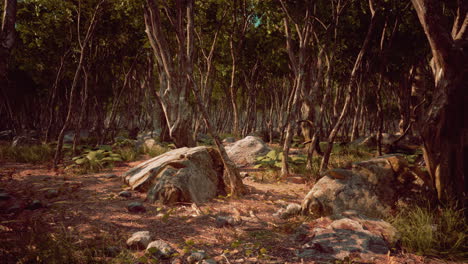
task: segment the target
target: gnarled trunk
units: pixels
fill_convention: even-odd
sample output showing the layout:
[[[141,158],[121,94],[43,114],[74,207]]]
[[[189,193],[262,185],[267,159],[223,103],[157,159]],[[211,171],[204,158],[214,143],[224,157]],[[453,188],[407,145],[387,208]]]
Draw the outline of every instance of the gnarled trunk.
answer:
[[[421,123],[422,125],[420,130],[424,146],[424,156],[427,168],[434,182],[440,200],[454,199],[459,202],[459,206],[464,206],[466,202],[465,176],[468,172],[468,119],[466,118],[468,97],[467,89],[468,77],[468,57],[463,50],[467,48],[468,32],[467,26],[468,22],[468,5],[462,1],[458,1],[457,15],[451,32],[443,27],[444,23],[441,23],[442,10],[438,1],[432,0],[412,0],[422,26],[431,47],[433,58],[433,71],[435,83],[435,88],[432,101],[427,113]]]

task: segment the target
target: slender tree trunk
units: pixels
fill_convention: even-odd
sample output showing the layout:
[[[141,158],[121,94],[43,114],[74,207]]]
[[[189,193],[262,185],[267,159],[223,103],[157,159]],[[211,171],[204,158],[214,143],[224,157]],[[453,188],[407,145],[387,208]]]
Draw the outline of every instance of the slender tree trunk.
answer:
[[[11,124],[12,129],[18,134],[20,129],[17,123],[7,91],[10,89],[10,85],[8,77],[8,71],[9,67],[8,62],[11,50],[15,43],[15,28],[17,8],[17,0],[4,0],[3,11],[3,16],[0,34],[0,94],[3,99],[4,104]]]
[[[352,97],[352,93],[358,71],[362,63],[363,56],[368,50],[372,34],[376,23],[376,19],[375,12],[372,5],[371,0],[370,2],[372,15],[370,24],[363,44],[359,53],[358,54],[347,85],[347,89],[345,101],[341,112],[330,133],[328,137],[328,144],[325,151],[321,162],[320,169],[321,172],[327,170],[329,160],[333,145],[334,140],[339,131],[350,106],[351,101]]]
[[[218,150],[220,156],[223,162],[225,170],[225,177],[229,180],[225,182],[228,183],[231,196],[237,197],[245,193],[246,189],[242,182],[239,171],[233,161],[229,158],[225,149],[218,135],[212,125],[205,107],[202,102],[198,89],[195,83],[190,75],[187,75],[187,77],[190,81],[191,85],[191,89],[193,93],[203,118],[208,131],[214,140]]]
[[[61,160],[63,143],[64,136],[72,117],[73,108],[75,91],[80,77],[83,64],[86,53],[86,49],[89,42],[92,38],[94,33],[95,26],[97,22],[97,16],[101,5],[103,4],[104,0],[101,0],[95,8],[94,13],[92,17],[84,38],[82,41],[78,30],[78,39],[80,47],[80,55],[79,60],[74,76],[70,91],[67,114],[63,125],[58,137],[57,141],[57,145],[55,153],[53,165],[56,169],[60,160]],[[81,16],[81,11],[79,8],[78,16]],[[78,24],[78,29],[80,26]]]

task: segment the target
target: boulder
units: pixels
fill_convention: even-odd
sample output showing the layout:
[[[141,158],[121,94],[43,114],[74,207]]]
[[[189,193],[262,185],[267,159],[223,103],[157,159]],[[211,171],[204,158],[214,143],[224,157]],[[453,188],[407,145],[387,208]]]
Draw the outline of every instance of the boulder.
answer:
[[[397,178],[402,174],[406,173],[408,165],[403,157],[396,155],[387,155],[366,161],[354,163],[351,169],[334,169],[329,171],[317,182],[306,196],[302,203],[302,212],[315,214],[320,216],[338,214],[347,210],[355,210],[365,215],[374,216],[386,215],[398,199],[398,183]]]
[[[193,148],[181,148],[170,151],[149,160],[131,169],[123,175],[125,182],[134,190],[147,193],[146,200],[150,202],[158,201],[167,204],[179,202],[189,202],[202,203],[217,196],[225,194],[225,183],[223,177],[224,167],[221,159],[217,151],[209,147],[200,146]]]
[[[309,241],[302,246],[303,250],[299,252],[298,256],[305,259],[310,258],[327,261],[340,260],[347,258],[357,258],[367,261],[374,261],[380,258],[385,258],[392,247],[395,245],[399,238],[397,230],[388,223],[382,220],[365,217],[353,211],[347,211],[340,215],[336,215],[332,217],[320,218],[308,224],[308,229],[301,228],[301,232],[306,236],[300,240],[305,241]]]
[[[234,162],[238,165],[247,165],[255,163],[255,157],[266,155],[271,150],[260,138],[252,136],[248,136],[243,139],[236,142],[230,146],[227,146],[226,149],[228,155],[231,159]]]

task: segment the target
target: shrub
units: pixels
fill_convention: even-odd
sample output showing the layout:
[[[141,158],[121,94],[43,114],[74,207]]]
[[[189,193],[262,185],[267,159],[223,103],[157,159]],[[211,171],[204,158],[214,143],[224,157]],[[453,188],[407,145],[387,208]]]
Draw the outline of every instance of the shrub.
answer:
[[[143,152],[151,157],[155,157],[167,152],[171,150],[171,146],[172,144],[168,145],[155,145],[150,148],[145,147],[143,148]]]
[[[120,155],[116,153],[112,152],[108,146],[100,146],[102,147],[97,149],[91,150],[86,150],[80,155],[72,158],[73,164],[67,166],[66,170],[73,169],[78,170],[78,172],[83,173],[97,172],[101,171],[104,167],[112,167],[114,164],[114,162],[123,161]]]
[[[457,209],[452,205],[447,206],[442,206],[438,208],[432,208],[429,206],[415,206],[403,209],[398,215],[390,219],[390,222],[398,229],[401,234],[401,240],[403,248],[413,253],[424,255],[440,257],[447,257],[467,260],[468,254],[468,228],[466,219],[463,210]]]
[[[281,164],[284,156],[283,157],[283,152],[279,152],[276,150],[272,150],[265,155],[266,156],[261,156],[257,157],[255,163],[256,163],[255,168],[259,168],[276,169],[281,168]],[[306,161],[306,156],[302,155],[295,155],[297,156],[292,156],[288,157],[288,161],[290,165],[293,169],[297,169],[302,166],[305,165]]]
[[[39,163],[48,161],[52,160],[55,152],[52,146],[47,144],[40,144],[42,145],[20,146],[14,146],[16,147],[8,146],[0,146],[0,160],[15,162],[26,163]]]
[[[138,150],[133,147],[118,147],[120,148],[115,148],[114,151],[115,153],[119,154],[123,161],[130,162],[128,161],[133,161],[137,160],[139,156],[142,152]]]

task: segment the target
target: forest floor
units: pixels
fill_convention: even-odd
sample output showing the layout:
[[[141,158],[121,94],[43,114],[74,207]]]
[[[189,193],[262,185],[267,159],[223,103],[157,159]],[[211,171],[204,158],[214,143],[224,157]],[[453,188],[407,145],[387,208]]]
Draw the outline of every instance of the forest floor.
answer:
[[[250,192],[241,198],[219,197],[210,202],[199,205],[199,213],[189,203],[170,207],[156,204],[143,203],[148,211],[138,214],[128,212],[127,205],[134,201],[144,201],[145,195],[131,190],[132,198],[119,197],[119,192],[130,189],[123,182],[121,177],[127,170],[144,160],[128,163],[122,163],[110,170],[101,173],[81,175],[70,175],[53,171],[46,165],[38,165],[11,163],[0,164],[0,168],[10,174],[0,179],[0,190],[9,194],[14,198],[1,202],[4,208],[6,203],[22,208],[33,200],[39,200],[44,207],[34,210],[19,210],[8,214],[0,212],[0,263],[52,263],[47,260],[55,259],[55,263],[88,263],[97,261],[103,263],[139,263],[134,260],[143,256],[145,252],[126,249],[125,242],[134,232],[148,230],[153,235],[153,239],[162,239],[176,249],[181,256],[194,250],[203,250],[213,259],[220,263],[315,263],[298,259],[296,254],[301,245],[292,238],[295,229],[306,220],[302,215],[285,221],[271,215],[289,203],[299,203],[312,186],[301,181],[275,181],[269,180],[255,181],[250,178],[243,180]],[[381,263],[448,263],[444,261],[399,252],[377,262]],[[222,215],[240,216],[244,221],[239,225],[228,227],[217,227],[215,217]],[[57,197],[50,197],[49,190],[58,190]],[[118,255],[109,251],[117,248]],[[108,177],[111,173],[118,177]]]

